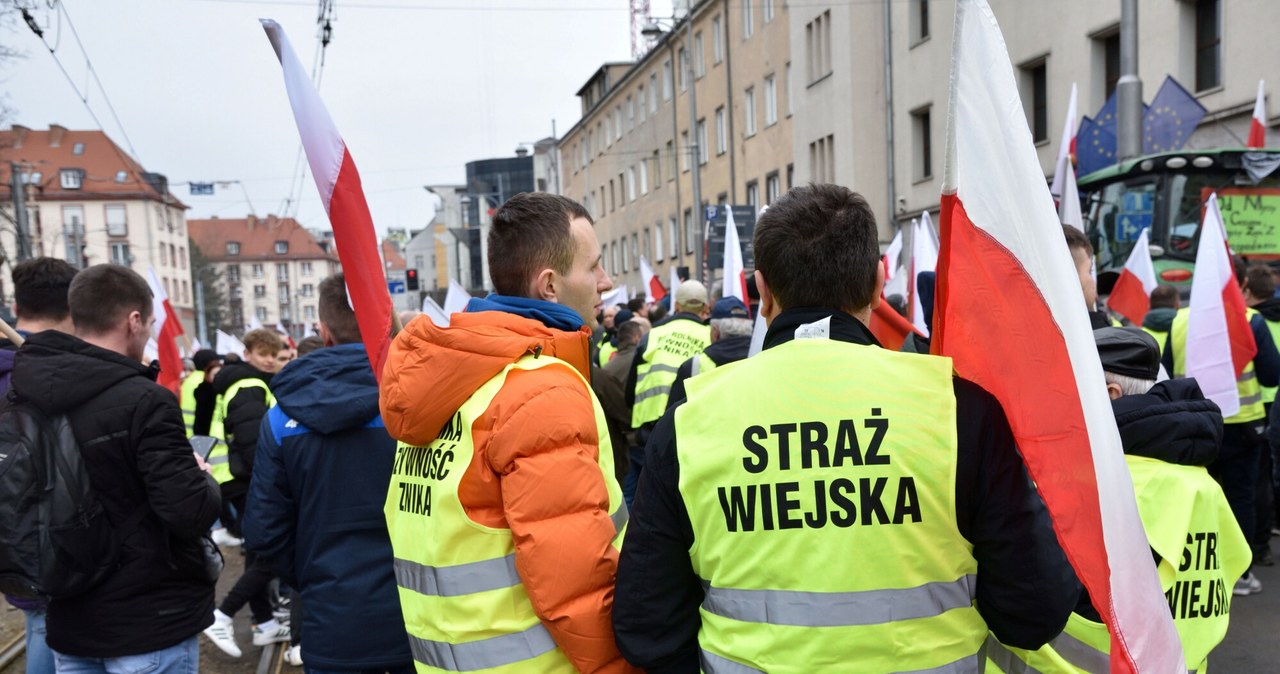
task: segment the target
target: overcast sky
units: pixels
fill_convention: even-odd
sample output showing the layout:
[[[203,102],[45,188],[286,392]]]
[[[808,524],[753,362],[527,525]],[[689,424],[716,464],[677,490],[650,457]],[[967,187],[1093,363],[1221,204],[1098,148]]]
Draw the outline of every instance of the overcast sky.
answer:
[[[513,155],[517,145],[551,136],[553,118],[560,136],[579,119],[578,89],[603,62],[630,59],[628,0],[336,0],[331,44],[326,51],[321,93],[360,170],[377,227],[423,227],[434,210],[423,184],[463,184],[467,161]],[[283,213],[298,150],[298,137],[284,88],[281,69],[257,19],[274,18],[283,26],[308,69],[318,46],[317,1],[298,0],[65,0],[65,17],[41,0],[34,14],[74,83],[69,83],[45,45],[22,23],[0,30],[0,42],[26,52],[23,59],[0,64],[0,89],[13,113],[4,121],[42,130],[54,122],[75,130],[98,127],[74,90],[88,91],[88,104],[110,137],[128,151],[127,136],[144,168],[167,175],[171,182],[241,180],[257,214]],[[189,196],[185,184],[172,189],[191,208],[187,218],[242,217],[250,210],[239,186],[219,187],[215,196]],[[309,173],[301,186],[297,217],[306,227],[329,228]],[[85,52],[102,83],[106,100],[87,70]],[[654,14],[670,12],[670,0],[653,0]],[[107,105],[108,98],[120,118],[118,126]],[[69,26],[78,33],[83,53]]]

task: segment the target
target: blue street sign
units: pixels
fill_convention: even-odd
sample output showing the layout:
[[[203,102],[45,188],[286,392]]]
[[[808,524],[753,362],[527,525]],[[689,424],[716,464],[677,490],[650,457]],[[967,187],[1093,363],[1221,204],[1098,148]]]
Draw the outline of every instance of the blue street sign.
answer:
[[[402,294],[406,292],[406,283],[402,280],[392,280],[388,282],[389,294]]]
[[[1122,213],[1117,219],[1115,241],[1120,242],[1131,242],[1136,241],[1142,230],[1151,227],[1154,217],[1149,213]]]

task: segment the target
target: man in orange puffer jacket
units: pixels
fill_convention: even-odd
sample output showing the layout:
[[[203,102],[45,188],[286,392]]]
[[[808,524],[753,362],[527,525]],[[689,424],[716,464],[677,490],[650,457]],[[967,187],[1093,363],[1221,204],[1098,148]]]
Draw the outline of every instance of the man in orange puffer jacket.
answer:
[[[488,241],[489,267],[497,294],[474,300],[443,329],[419,318],[396,337],[385,366],[380,391],[382,416],[390,435],[400,441],[386,508],[403,611],[418,674],[453,670],[635,672],[618,654],[610,624],[616,566],[627,513],[614,474],[605,418],[588,384],[591,330],[601,306],[600,293],[611,288],[589,214],[577,202],[543,192],[515,195],[495,213]]]

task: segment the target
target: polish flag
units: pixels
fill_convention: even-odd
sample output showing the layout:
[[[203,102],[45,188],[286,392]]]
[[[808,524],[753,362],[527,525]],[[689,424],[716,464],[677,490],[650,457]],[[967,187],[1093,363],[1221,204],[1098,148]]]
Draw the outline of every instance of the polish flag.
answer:
[[[1266,115],[1264,81],[1260,80],[1258,86],[1258,90],[1246,145],[1249,148],[1265,148]]]
[[[880,302],[872,311],[868,325],[869,329],[884,348],[895,351],[900,351],[907,336],[915,332],[912,324],[903,317],[882,297]]]
[[[676,266],[673,262],[670,266],[669,272],[670,276],[669,285],[669,292],[672,296],[670,310],[673,314],[675,312],[674,301],[674,296],[681,282]]]
[[[631,299],[628,286],[625,285],[615,287],[609,292],[602,294],[601,298],[602,306],[606,307],[616,305],[626,305]],[[672,310],[673,314],[675,310],[673,306]]]
[[[286,88],[305,152],[322,201],[328,213],[349,296],[366,350],[376,378],[380,379],[390,343],[393,309],[380,258],[378,242],[354,161],[334,123],[281,27],[273,20],[265,19],[261,22],[283,68]]]
[[[1069,100],[1068,108],[1060,141],[1057,158],[1055,164],[1055,172],[1050,191],[1054,197],[1060,199],[1064,196],[1065,182],[1065,174],[1062,168],[1064,160],[1070,166],[1072,157],[1075,153],[1077,121],[1077,84],[1073,83]]]
[[[893,280],[895,274],[899,268],[899,260],[903,246],[903,240],[902,229],[899,228],[891,242],[887,248],[882,259],[884,263],[886,276],[886,282]]]
[[[1068,156],[1060,160],[1058,173],[1064,175],[1061,198],[1058,209],[1060,222],[1064,225],[1070,225],[1084,233],[1085,229],[1074,168]]]
[[[1212,193],[1206,204],[1192,283],[1187,330],[1185,362],[1187,376],[1196,378],[1206,398],[1214,401],[1221,409],[1224,419],[1239,412],[1237,379],[1258,351],[1248,322],[1243,295],[1235,280],[1217,195]]]
[[[289,332],[280,322],[276,322],[275,329],[277,333],[284,337],[287,344],[291,349],[296,349],[296,344]]]
[[[982,386],[1001,402],[1028,470],[1050,513],[1058,539],[1111,633],[1111,672],[1186,672],[1182,649],[1149,552],[1077,276],[1034,149],[1006,46],[992,11],[984,0],[957,0],[941,217],[941,245],[933,352],[952,357],[956,374]]]
[[[261,329],[264,327],[259,318],[255,315],[251,315],[249,324],[247,329],[252,330]]]
[[[1107,305],[1114,311],[1125,317],[1135,326],[1141,326],[1146,313],[1150,310],[1150,294],[1158,286],[1149,247],[1148,229],[1143,229],[1108,299]]]
[[[639,265],[640,275],[644,284],[646,304],[653,304],[659,301],[665,297],[667,293],[661,282],[653,271],[646,257],[642,255],[639,259]]]
[[[182,358],[175,340],[184,333],[181,323],[171,305],[168,295],[153,268],[148,268],[148,282],[153,298],[153,314],[156,320],[153,330],[153,337],[156,342],[157,358],[160,364],[160,372],[156,382],[177,394],[183,374]]]
[[[925,210],[919,220],[913,220],[912,258],[908,283],[912,319],[912,323],[917,331],[924,336],[930,336],[922,304],[919,300],[916,290],[916,283],[920,273],[930,271],[936,271],[939,254],[937,241],[929,212]]]
[[[749,304],[742,251],[738,232],[731,208],[725,207],[726,220],[722,278],[723,282],[722,297],[737,297],[745,306]]]

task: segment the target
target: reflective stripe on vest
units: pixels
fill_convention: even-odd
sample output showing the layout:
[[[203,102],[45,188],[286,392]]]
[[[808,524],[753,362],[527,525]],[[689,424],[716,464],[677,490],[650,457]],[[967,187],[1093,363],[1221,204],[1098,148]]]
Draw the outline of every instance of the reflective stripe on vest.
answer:
[[[1244,423],[1261,419],[1266,416],[1261,389],[1256,379],[1255,365],[1251,360],[1237,379],[1237,387],[1239,403],[1239,411],[1234,415],[1223,420],[1225,424]],[[1185,354],[1188,327],[1189,309],[1184,308],[1179,310],[1175,316],[1171,329],[1171,347],[1174,351],[1174,369],[1173,376],[1180,377],[1186,376]],[[1251,321],[1253,316],[1258,315],[1256,310],[1249,307],[1246,311],[1246,319]]]
[[[196,402],[194,396],[196,388],[204,381],[205,372],[197,370],[190,374],[182,381],[180,389],[180,406],[182,410],[187,435],[188,439],[194,435],[194,427],[196,412]]]
[[[231,440],[224,429],[228,403],[241,391],[250,388],[263,388],[265,401],[268,408],[274,407],[276,403],[275,399],[268,386],[263,380],[252,377],[239,380],[228,387],[227,391],[217,397],[210,429],[210,435],[221,440],[210,453],[207,461],[211,466],[211,474],[220,485],[234,479],[229,466],[229,444]]]
[[[688,359],[702,352],[710,343],[710,327],[692,320],[680,318],[653,328],[648,335],[645,349],[636,366],[637,373],[631,427],[636,428],[659,419],[666,410],[671,387],[675,382],[679,367]]]
[[[1274,343],[1280,349],[1280,321],[1272,321],[1264,319]],[[1277,387],[1261,387],[1263,403],[1272,403],[1276,399]]]
[[[537,616],[517,570],[515,544],[511,530],[479,525],[465,513],[457,492],[468,466],[478,451],[471,431],[476,421],[492,414],[490,407],[512,369],[535,370],[544,367],[565,367],[574,373],[589,392],[587,382],[569,363],[545,355],[524,357],[486,382],[459,408],[434,441],[424,448],[399,443],[384,510],[394,555],[394,567],[406,630],[419,674],[483,669],[493,673],[546,672],[575,672],[574,667]],[[613,454],[603,410],[590,392],[599,441],[597,460],[608,495],[614,546],[620,546],[629,517],[614,475]]]
[[[970,672],[979,670],[988,628],[973,605],[977,564],[955,521],[956,429],[954,388],[950,359],[819,339],[801,339],[770,348],[755,357],[687,379],[688,399],[675,413],[680,492],[695,536],[689,559],[705,588],[698,639],[704,672],[907,671]],[[774,382],[768,396],[754,395],[760,381]]]

